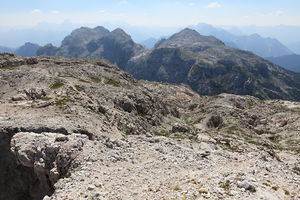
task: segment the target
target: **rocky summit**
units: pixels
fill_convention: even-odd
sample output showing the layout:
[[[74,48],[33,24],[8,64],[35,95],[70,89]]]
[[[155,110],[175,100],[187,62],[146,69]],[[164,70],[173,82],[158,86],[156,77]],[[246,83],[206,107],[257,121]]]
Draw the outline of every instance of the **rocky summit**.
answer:
[[[187,86],[135,80],[132,76],[106,61],[43,56],[27,58],[19,57],[7,53],[0,56],[0,199],[22,200],[77,199],[138,199],[183,199],[190,200],[213,199],[263,199],[267,200],[300,199],[300,134],[300,103],[281,100],[263,100],[250,96],[242,96],[224,93],[214,96],[201,96]]]

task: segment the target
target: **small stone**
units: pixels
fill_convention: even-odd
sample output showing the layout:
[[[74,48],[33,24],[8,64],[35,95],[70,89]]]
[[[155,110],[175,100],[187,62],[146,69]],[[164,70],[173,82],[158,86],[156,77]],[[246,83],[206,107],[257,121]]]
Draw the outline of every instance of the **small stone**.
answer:
[[[56,137],[55,140],[57,142],[64,142],[69,140],[67,136],[58,136],[60,137]]]
[[[200,194],[208,194],[209,190],[208,192],[208,189],[204,188],[200,188],[199,191]]]
[[[210,151],[205,151],[200,153],[201,157],[205,157],[204,158],[210,155],[211,154]]]
[[[21,101],[26,100],[26,95],[24,94],[20,94],[12,97],[12,101]]]
[[[50,197],[46,195],[43,199],[44,200],[50,200]]]
[[[96,183],[95,186],[99,188],[103,187],[102,186],[102,184],[100,183]]]
[[[243,188],[246,190],[248,190],[254,192],[256,191],[256,188],[252,185],[246,180],[245,180],[241,182],[238,182],[238,187]]]
[[[93,185],[89,185],[88,187],[88,191],[89,189],[90,191],[95,189],[95,186]]]
[[[148,132],[144,135],[146,135],[146,137],[152,137],[152,135]]]

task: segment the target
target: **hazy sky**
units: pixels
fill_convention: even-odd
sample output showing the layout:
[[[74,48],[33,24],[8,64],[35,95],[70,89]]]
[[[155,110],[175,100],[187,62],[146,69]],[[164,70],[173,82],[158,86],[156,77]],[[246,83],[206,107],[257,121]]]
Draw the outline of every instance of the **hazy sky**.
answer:
[[[184,26],[203,22],[218,25],[276,25],[280,24],[291,25],[300,25],[300,0],[0,0],[0,26],[35,25],[42,21],[60,23],[68,19],[75,23],[86,24],[90,23],[113,22],[125,22],[132,25],[145,26]]]

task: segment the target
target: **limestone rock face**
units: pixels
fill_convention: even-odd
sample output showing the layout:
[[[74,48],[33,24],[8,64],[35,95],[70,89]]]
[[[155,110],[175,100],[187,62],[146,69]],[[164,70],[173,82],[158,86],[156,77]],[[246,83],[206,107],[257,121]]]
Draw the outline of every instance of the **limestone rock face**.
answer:
[[[27,168],[32,168],[40,184],[36,184],[34,190],[38,191],[42,194],[50,194],[54,190],[53,186],[57,181],[58,179],[68,175],[69,168],[72,162],[76,157],[79,151],[84,145],[84,141],[88,139],[87,136],[78,135],[74,135],[66,136],[61,134],[53,133],[44,133],[38,134],[30,132],[19,132],[12,137],[11,142],[11,150],[16,158],[17,164]],[[28,195],[34,197],[33,193]]]

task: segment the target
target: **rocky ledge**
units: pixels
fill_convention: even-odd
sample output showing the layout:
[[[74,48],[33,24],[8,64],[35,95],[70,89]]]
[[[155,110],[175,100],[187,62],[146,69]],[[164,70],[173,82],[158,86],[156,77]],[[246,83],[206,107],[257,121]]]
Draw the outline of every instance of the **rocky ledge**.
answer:
[[[127,73],[103,60],[70,59],[44,56],[31,58],[16,57],[12,54],[0,54],[0,199],[20,200],[25,199],[176,199],[300,199],[300,134],[300,103],[280,100],[263,101],[254,97],[225,94],[214,96],[200,96],[184,85],[174,85],[135,80]]]

